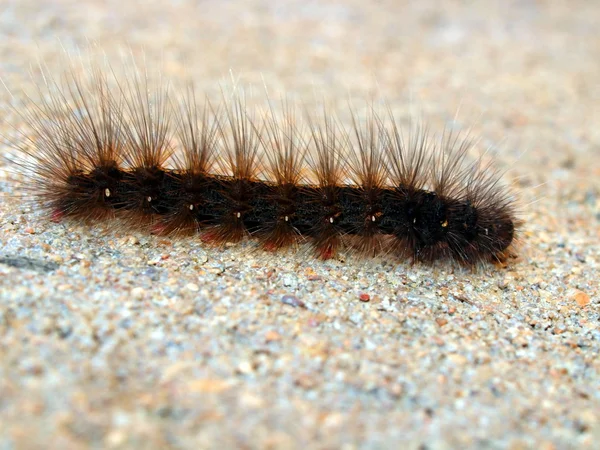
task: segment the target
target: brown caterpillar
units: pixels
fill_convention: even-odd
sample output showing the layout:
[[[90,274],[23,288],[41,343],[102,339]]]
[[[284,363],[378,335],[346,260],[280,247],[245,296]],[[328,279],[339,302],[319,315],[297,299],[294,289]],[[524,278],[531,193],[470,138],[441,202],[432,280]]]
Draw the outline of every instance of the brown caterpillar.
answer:
[[[7,140],[16,152],[12,161],[25,176],[27,195],[48,211],[54,221],[66,218],[91,222],[121,216],[161,234],[198,233],[205,242],[236,242],[250,236],[258,240],[264,249],[273,251],[308,239],[319,258],[332,258],[341,247],[354,249],[363,254],[391,253],[410,260],[430,262],[447,258],[468,266],[487,261],[504,261],[509,254],[519,226],[513,198],[496,169],[479,161],[466,163],[471,139],[447,130],[437,140],[423,127],[415,127],[406,139],[389,107],[382,115],[371,107],[363,120],[352,110],[352,126],[346,127],[326,108],[318,114],[305,114],[286,101],[277,109],[269,101],[264,111],[248,107],[244,96],[236,87],[231,94],[223,93],[220,103],[199,102],[191,85],[180,96],[173,96],[165,82],[151,87],[145,72],[133,71],[121,82],[112,71],[95,67],[82,79],[71,67],[57,80],[46,74],[34,101],[28,96],[25,107],[12,109],[29,130],[15,127]]]

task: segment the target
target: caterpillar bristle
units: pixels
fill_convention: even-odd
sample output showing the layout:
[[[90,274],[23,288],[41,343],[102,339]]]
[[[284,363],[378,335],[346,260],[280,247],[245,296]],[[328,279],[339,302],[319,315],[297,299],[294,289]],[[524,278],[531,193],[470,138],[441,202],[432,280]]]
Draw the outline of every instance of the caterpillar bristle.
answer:
[[[43,206],[51,211],[53,220],[68,216],[87,222],[92,222],[114,216],[117,184],[120,180],[119,161],[123,154],[120,135],[122,128],[115,114],[117,110],[109,93],[106,78],[98,70],[92,72],[90,80],[84,81],[73,71],[65,73],[59,81],[45,74],[43,87],[38,85],[39,103],[34,103],[28,97],[30,108],[19,113],[31,130],[31,135],[19,134],[20,140],[14,141],[14,145],[24,156],[15,162],[31,180],[24,188],[33,193]],[[40,67],[44,74],[45,69]]]
[[[349,197],[341,195],[348,176],[347,158],[348,136],[340,126],[337,119],[324,107],[322,113],[317,119],[309,117],[309,125],[312,148],[312,152],[308,152],[308,164],[313,171],[316,182],[316,187],[311,189],[302,189],[305,199],[303,212],[304,220],[308,225],[308,235],[313,239],[316,255],[323,259],[333,258],[342,243],[348,223],[344,224],[344,211],[349,205],[344,205],[343,201]]]
[[[264,249],[273,251],[290,246],[296,243],[301,236],[293,224],[296,219],[297,198],[299,194],[299,188],[305,181],[303,177],[303,167],[307,151],[309,147],[304,136],[304,129],[295,112],[288,102],[283,102],[281,115],[279,119],[273,107],[269,100],[269,108],[263,119],[264,131],[261,135],[262,150],[266,161],[266,178],[274,181],[270,192],[265,198],[266,204],[275,204],[276,210],[272,216],[265,219],[256,235],[261,242]]]
[[[173,166],[179,170],[168,173],[167,186],[164,194],[167,202],[172,205],[169,212],[160,218],[158,223],[153,228],[155,232],[167,235],[171,234],[186,235],[198,232],[207,219],[198,214],[203,202],[203,193],[209,184],[211,171],[213,170],[219,127],[220,112],[214,109],[211,102],[206,97],[203,108],[199,106],[193,85],[188,85],[180,101],[176,106],[175,116],[177,125],[176,134],[179,144],[178,150],[172,154]]]
[[[387,143],[382,122],[375,109],[371,106],[368,111],[364,123],[360,123],[355,111],[351,108],[352,128],[352,133],[355,139],[354,144],[349,146],[349,158],[350,176],[352,183],[358,187],[356,201],[363,207],[362,220],[358,222],[348,234],[348,245],[363,255],[373,256],[386,251],[386,240],[379,227],[379,222],[382,216],[382,207],[381,202],[384,187],[389,177],[384,157],[384,153],[387,147]]]
[[[123,172],[120,194],[122,205],[128,219],[136,224],[145,222],[154,223],[157,215],[163,215],[169,212],[171,206],[166,201],[162,188],[167,182],[166,164],[173,152],[171,129],[172,112],[169,101],[169,86],[161,80],[155,86],[151,86],[146,72],[140,73],[136,70],[130,70],[124,83],[118,83],[120,96],[124,109],[117,113],[123,128],[123,158],[128,169]]]
[[[389,105],[382,115],[372,104],[363,116],[351,106],[349,127],[328,107],[315,114],[299,114],[292,103],[283,100],[277,110],[268,98],[265,110],[250,106],[245,92],[237,85],[221,91],[220,101],[198,100],[192,84],[175,97],[165,80],[152,81],[145,70],[130,69],[123,82],[114,72],[95,65],[85,78],[71,66],[57,81],[43,68],[44,82],[34,96],[26,97],[27,108],[12,107],[29,130],[13,127],[17,134],[7,139],[20,156],[13,160],[17,169],[27,180],[23,187],[56,220],[66,217],[90,223],[115,216],[125,219],[123,227],[144,226],[157,235],[198,234],[203,241],[217,245],[254,237],[262,248],[271,252],[308,240],[318,258],[329,259],[345,248],[360,255],[394,254],[415,262],[455,261],[469,267],[485,261],[503,262],[510,254],[521,222],[517,219],[514,200],[495,169],[481,159],[469,162],[474,143],[470,136],[450,129],[437,138],[423,125],[412,126],[406,138]]]
[[[213,186],[208,187],[206,194],[216,196],[211,202],[211,210],[206,213],[213,216],[208,236],[214,243],[238,242],[257,229],[262,219],[257,214],[260,210],[255,203],[263,198],[268,189],[263,183],[257,182],[259,163],[260,130],[258,130],[253,112],[246,107],[246,95],[242,92],[235,90],[229,99],[223,92],[224,116],[218,123],[221,157],[216,161],[223,176],[215,177],[209,181]]]

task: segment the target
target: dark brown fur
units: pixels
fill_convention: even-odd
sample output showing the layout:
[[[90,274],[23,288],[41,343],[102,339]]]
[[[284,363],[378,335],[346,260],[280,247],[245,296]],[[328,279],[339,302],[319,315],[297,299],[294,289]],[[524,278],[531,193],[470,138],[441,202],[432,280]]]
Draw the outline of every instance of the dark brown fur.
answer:
[[[422,125],[411,129],[406,140],[390,110],[381,117],[371,106],[363,120],[353,109],[351,126],[347,128],[325,107],[319,114],[300,116],[287,101],[278,112],[269,100],[265,113],[249,107],[244,93],[236,86],[231,93],[222,92],[221,106],[215,107],[207,100],[199,107],[193,87],[189,86],[179,101],[173,101],[166,83],[151,84],[146,72],[130,71],[124,83],[96,67],[91,70],[89,79],[80,79],[72,69],[56,82],[44,68],[45,82],[33,97],[27,97],[27,109],[14,109],[30,131],[14,127],[17,135],[9,141],[22,155],[13,162],[29,180],[25,187],[56,219],[66,216],[91,222],[118,214],[129,219],[128,224],[150,226],[153,232],[167,234],[200,232],[204,240],[212,243],[237,242],[248,236],[257,238],[264,249],[275,250],[295,244],[301,238],[309,238],[319,258],[328,259],[346,246],[366,255],[390,253],[416,261],[430,262],[449,258],[467,266],[490,260],[502,260],[515,240],[518,227],[513,198],[491,165],[467,162],[473,142],[456,132],[444,132],[438,140]]]

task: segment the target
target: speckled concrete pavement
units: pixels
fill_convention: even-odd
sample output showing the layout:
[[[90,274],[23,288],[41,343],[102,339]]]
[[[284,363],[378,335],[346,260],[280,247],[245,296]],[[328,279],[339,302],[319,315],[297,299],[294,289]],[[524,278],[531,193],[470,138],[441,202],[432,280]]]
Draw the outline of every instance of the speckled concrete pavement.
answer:
[[[40,58],[52,65],[62,53],[95,42],[110,56],[129,46],[135,54],[144,47],[147,64],[159,63],[172,79],[194,78],[200,89],[214,89],[231,69],[246,81],[308,101],[321,91],[342,109],[348,97],[367,99],[376,93],[396,108],[417,107],[436,129],[450,122],[459,108],[458,126],[480,136],[483,145],[498,145],[498,163],[519,193],[525,222],[518,259],[505,268],[490,266],[473,272],[441,264],[432,268],[388,259],[315,261],[301,253],[267,254],[255,251],[250,242],[220,250],[205,247],[197,238],[165,238],[124,231],[106,222],[95,227],[53,222],[15,197],[4,169],[0,174],[0,449],[45,448],[512,448],[598,448],[600,440],[600,299],[598,287],[600,256],[600,38],[600,3],[588,0],[459,2],[357,1],[124,1],[22,0],[0,2],[0,76],[11,89],[27,85],[29,67]],[[0,100],[6,106],[10,96],[2,89]]]

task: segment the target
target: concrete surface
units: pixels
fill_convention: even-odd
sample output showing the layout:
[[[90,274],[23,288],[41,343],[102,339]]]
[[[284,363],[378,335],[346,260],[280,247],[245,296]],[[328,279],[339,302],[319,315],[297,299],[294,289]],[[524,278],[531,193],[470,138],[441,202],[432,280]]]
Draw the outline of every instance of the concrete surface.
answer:
[[[0,174],[0,449],[45,448],[432,448],[598,448],[600,440],[600,244],[600,38],[600,3],[592,1],[278,1],[52,1],[21,0],[0,2],[0,76],[10,88],[27,85],[29,68],[41,59],[52,65],[62,53],[96,42],[110,57],[129,47],[177,81],[192,77],[200,89],[216,89],[230,69],[246,81],[308,101],[323,93],[342,109],[348,97],[367,99],[376,94],[406,112],[414,105],[436,128],[451,122],[459,108],[458,124],[498,148],[498,163],[520,196],[524,226],[518,260],[505,268],[490,266],[474,272],[449,266],[415,266],[393,259],[315,261],[293,252],[274,255],[254,251],[250,243],[212,250],[194,238],[165,238],[121,231],[109,222],[93,226],[50,222],[47,216],[18,199],[4,169]],[[9,95],[2,89],[0,100],[5,106]]]

